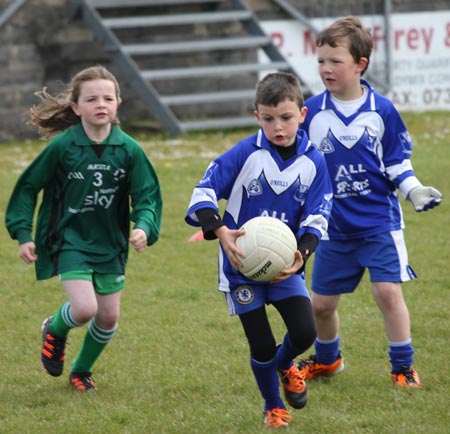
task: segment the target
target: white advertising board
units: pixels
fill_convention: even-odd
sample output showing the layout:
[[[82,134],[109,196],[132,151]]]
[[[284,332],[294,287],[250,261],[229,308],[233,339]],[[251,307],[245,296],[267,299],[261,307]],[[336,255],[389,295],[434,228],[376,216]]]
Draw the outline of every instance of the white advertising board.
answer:
[[[399,110],[423,111],[432,110],[450,110],[450,11],[438,11],[402,14],[392,14],[390,18],[391,34],[390,40],[391,52],[391,88],[387,96],[391,98]],[[318,73],[314,37],[311,31],[295,20],[275,20],[273,21],[262,21],[262,27],[270,35],[281,52],[289,61],[298,74],[316,95],[324,89]],[[369,74],[380,82],[387,80],[384,17],[380,15],[360,17],[364,25],[371,30],[374,42],[374,47],[370,61]],[[332,22],[335,18],[311,19],[314,27],[320,30]],[[261,52],[260,61],[265,61],[265,55]]]

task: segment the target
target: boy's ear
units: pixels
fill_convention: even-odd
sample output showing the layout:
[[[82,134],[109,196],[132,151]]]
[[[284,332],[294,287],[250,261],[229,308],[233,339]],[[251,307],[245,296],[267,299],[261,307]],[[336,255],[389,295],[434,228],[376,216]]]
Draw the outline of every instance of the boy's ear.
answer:
[[[304,121],[306,117],[307,111],[308,113],[308,108],[305,106],[304,106],[300,109],[299,124],[299,125],[303,124]]]
[[[358,72],[363,72],[367,68],[369,61],[367,58],[363,57],[361,57],[358,62],[358,68],[360,71]]]

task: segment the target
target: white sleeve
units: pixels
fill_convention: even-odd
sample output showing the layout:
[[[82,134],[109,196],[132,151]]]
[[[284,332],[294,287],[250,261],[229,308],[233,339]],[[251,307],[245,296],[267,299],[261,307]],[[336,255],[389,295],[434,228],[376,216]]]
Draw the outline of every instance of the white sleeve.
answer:
[[[414,176],[410,176],[400,183],[399,188],[400,192],[402,193],[403,197],[405,200],[407,199],[409,194],[412,189],[422,185],[418,178]]]

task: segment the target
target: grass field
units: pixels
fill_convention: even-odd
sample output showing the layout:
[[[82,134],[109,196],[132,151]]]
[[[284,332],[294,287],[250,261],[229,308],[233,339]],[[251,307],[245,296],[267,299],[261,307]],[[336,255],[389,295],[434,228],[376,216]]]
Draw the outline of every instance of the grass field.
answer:
[[[223,298],[216,290],[216,242],[186,242],[195,230],[184,223],[184,216],[192,190],[210,160],[250,131],[222,133],[193,134],[179,139],[136,135],[156,167],[163,188],[164,210],[161,238],[158,243],[140,255],[131,251],[118,334],[94,367],[94,375],[99,391],[84,395],[73,393],[68,384],[68,369],[59,379],[46,375],[40,365],[40,324],[44,317],[53,313],[65,297],[57,279],[37,282],[32,269],[17,258],[17,244],[10,240],[3,224],[0,230],[0,323],[1,329],[0,434],[52,433],[83,434],[192,434],[242,434],[262,432],[262,402],[249,366],[247,345],[238,319],[228,316]],[[410,311],[416,362],[423,386],[421,390],[394,389],[389,378],[390,367],[381,315],[372,299],[367,275],[355,294],[344,297],[340,305],[342,349],[346,359],[346,371],[333,379],[309,382],[309,402],[304,410],[294,411],[290,431],[295,433],[338,434],[369,433],[377,434],[450,433],[449,404],[449,342],[450,238],[448,229],[450,212],[450,134],[449,113],[403,114],[415,143],[413,162],[417,174],[425,185],[434,185],[444,193],[444,202],[438,209],[416,214],[410,204],[403,204],[410,261],[420,278],[403,286]],[[46,143],[42,142],[0,143],[0,215],[3,223],[7,201],[18,175]],[[71,332],[66,359],[70,362],[77,352],[85,329]],[[276,335],[280,340],[285,330],[274,310],[268,307]]]

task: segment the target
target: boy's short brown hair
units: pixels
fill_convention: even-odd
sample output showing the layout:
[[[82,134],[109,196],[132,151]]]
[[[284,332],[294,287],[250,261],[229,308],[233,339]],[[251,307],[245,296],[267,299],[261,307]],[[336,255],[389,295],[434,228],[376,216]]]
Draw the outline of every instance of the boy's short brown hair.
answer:
[[[333,48],[341,44],[343,40],[348,41],[348,49],[354,60],[357,64],[362,57],[367,58],[368,62],[366,68],[362,71],[361,75],[365,72],[369,64],[371,54],[373,47],[373,42],[371,34],[369,30],[364,28],[360,19],[354,16],[348,16],[337,20],[319,33],[316,39],[316,44],[319,48],[324,45],[328,45]]]
[[[276,107],[281,102],[287,100],[293,101],[301,108],[303,107],[304,99],[299,79],[293,74],[285,72],[277,72],[273,73],[269,73],[259,81],[256,87],[256,94],[254,103],[256,111],[258,109],[258,105],[262,105]]]

